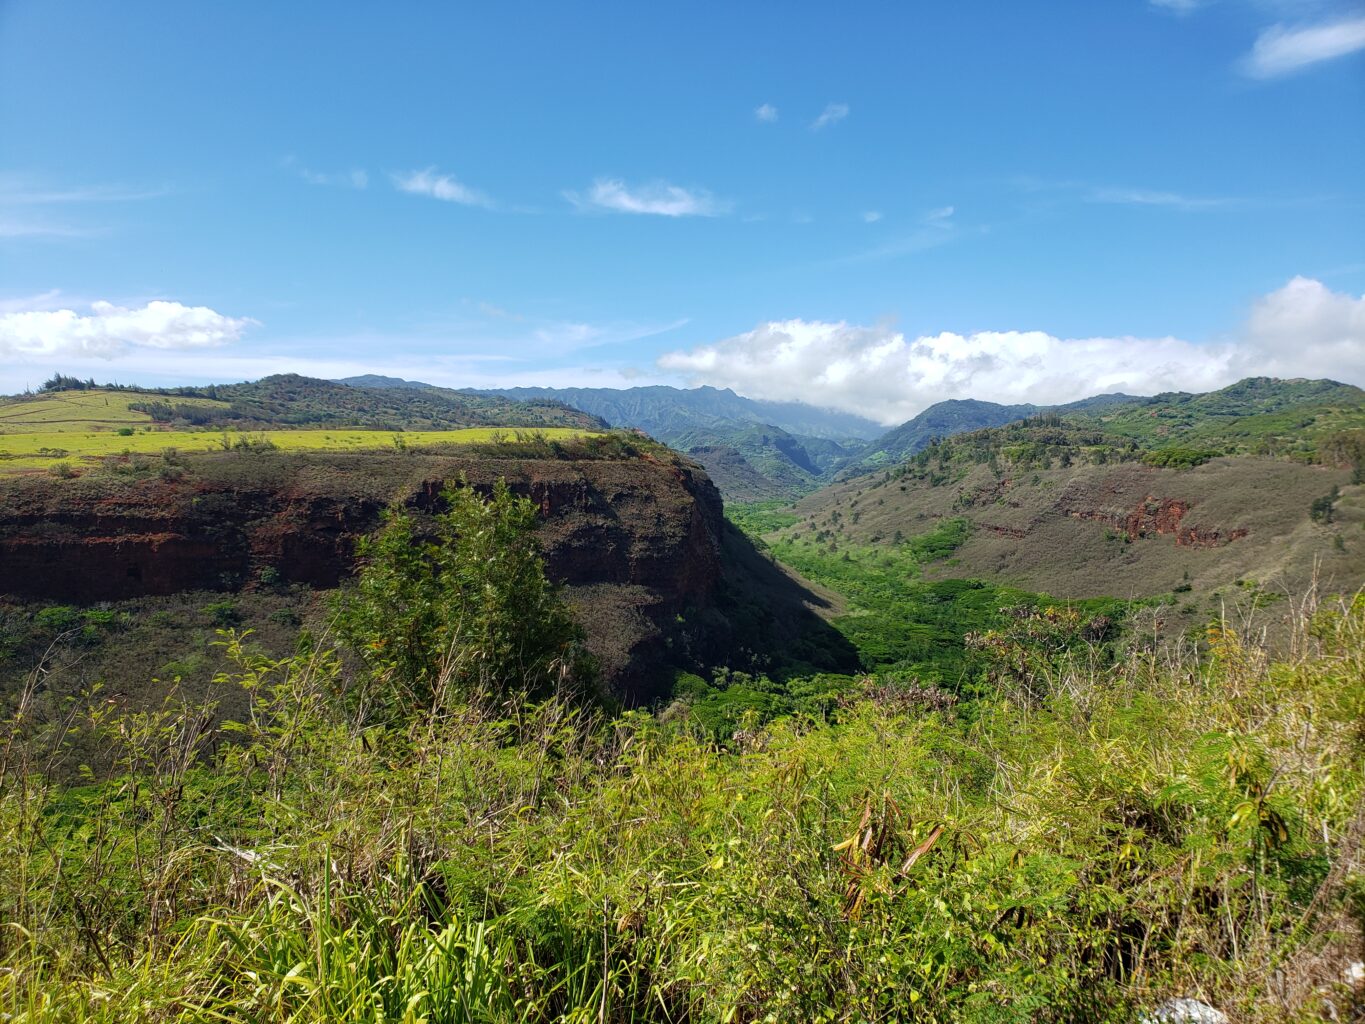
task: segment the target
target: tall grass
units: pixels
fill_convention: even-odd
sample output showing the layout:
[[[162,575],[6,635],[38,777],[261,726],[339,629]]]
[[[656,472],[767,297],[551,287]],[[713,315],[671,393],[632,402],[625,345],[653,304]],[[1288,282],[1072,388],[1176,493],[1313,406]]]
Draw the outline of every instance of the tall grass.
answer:
[[[170,698],[161,710],[134,716],[100,695],[62,721],[38,721],[24,702],[0,735],[0,1010],[17,1021],[1079,1021],[1126,1020],[1167,995],[1200,997],[1245,1020],[1313,1019],[1328,998],[1345,1014],[1345,996],[1331,986],[1360,941],[1365,797],[1365,600],[1345,609],[1305,612],[1292,659],[1272,661],[1237,629],[1216,630],[1204,657],[1171,660],[1137,650],[1115,668],[1068,661],[1046,678],[939,712],[873,687],[826,723],[794,718],[739,732],[727,742],[637,711],[610,720],[560,702],[459,709],[398,728],[372,726],[337,698],[339,667],[322,651],[275,663],[251,654],[244,638],[228,639],[239,670],[218,685],[246,687],[255,707],[229,742],[203,728],[205,709]],[[120,766],[116,777],[65,789],[47,781],[73,730],[97,733]]]

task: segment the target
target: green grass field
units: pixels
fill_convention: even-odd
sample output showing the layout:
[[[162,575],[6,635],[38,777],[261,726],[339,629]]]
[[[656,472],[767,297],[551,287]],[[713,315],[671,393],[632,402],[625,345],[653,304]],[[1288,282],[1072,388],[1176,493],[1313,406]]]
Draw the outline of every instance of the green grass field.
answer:
[[[248,432],[142,430],[126,436],[112,430],[76,432],[58,429],[0,434],[0,475],[45,469],[62,460],[78,466],[81,461],[122,454],[158,454],[169,447],[184,452],[219,451],[243,440],[254,443],[268,441],[278,449],[290,451],[350,451],[392,449],[398,444],[412,448],[434,445],[487,443],[502,438],[513,439],[519,433],[529,433],[555,440],[565,440],[595,433],[572,428],[538,428],[534,431],[482,427],[440,431],[322,430],[272,430]]]
[[[105,430],[114,431],[120,428],[154,426],[149,414],[129,408],[130,404],[147,401],[154,396],[136,392],[116,392],[95,390],[66,392],[0,401],[0,436],[34,431],[67,433]],[[228,408],[228,403],[206,399],[176,397],[176,404]]]

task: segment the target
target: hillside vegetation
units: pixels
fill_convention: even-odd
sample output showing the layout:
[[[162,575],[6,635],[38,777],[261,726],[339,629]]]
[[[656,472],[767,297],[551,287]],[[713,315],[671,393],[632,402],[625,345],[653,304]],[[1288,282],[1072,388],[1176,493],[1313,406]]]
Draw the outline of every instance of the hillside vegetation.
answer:
[[[495,398],[479,399],[453,392],[368,389],[289,375],[243,384],[157,391],[87,387],[76,381],[33,395],[0,399],[0,474],[45,469],[58,473],[74,472],[97,458],[242,448],[340,451],[417,446],[481,444],[531,433],[558,441],[602,432],[602,424],[593,417],[554,403],[525,404]]]
[[[306,430],[264,430],[245,432],[177,431],[173,430],[134,432],[129,434],[109,433],[40,432],[0,435],[0,473],[46,468],[55,472],[76,471],[81,465],[100,458],[159,455],[168,450],[177,454],[238,449],[301,451],[353,451],[451,445],[461,446],[515,441],[518,430],[485,427],[440,431],[397,431],[328,429]],[[601,434],[574,428],[543,428],[524,432],[555,441]]]
[[[444,638],[413,619],[427,604],[404,599],[406,544],[376,547],[341,648],[304,637],[298,655],[277,661],[252,653],[249,636],[222,635],[233,666],[216,691],[243,690],[250,709],[226,735],[205,728],[214,706],[170,692],[160,709],[134,714],[96,693],[61,717],[36,717],[26,695],[0,733],[0,914],[0,1004],[10,1019],[28,1021],[730,1021],[734,1020],[1123,1021],[1173,995],[1200,997],[1248,1021],[1352,1013],[1340,976],[1365,914],[1365,733],[1365,600],[1327,608],[1296,602],[1293,654],[1274,662],[1231,622],[1210,629],[1205,656],[1132,647],[1108,666],[1088,646],[1053,643],[1067,615],[1043,606],[970,640],[990,657],[977,695],[967,703],[895,676],[874,675],[816,713],[752,719],[717,742],[681,702],[662,714],[615,714],[578,694],[564,649],[574,641],[515,542],[527,511],[505,495],[452,505],[459,520],[490,518],[494,549],[466,526],[430,586],[450,607]],[[70,788],[51,781],[74,733],[96,734],[115,759],[112,776]],[[548,642],[536,661],[534,701],[517,680],[512,619]]]
[[[510,429],[448,448],[412,445],[416,432],[340,428],[185,431],[217,452],[110,455],[71,471],[0,479],[9,531],[0,548],[30,590],[98,574],[115,601],[0,605],[0,651],[7,681],[0,730],[0,1015],[23,1022],[736,1022],[740,1021],[1123,1022],[1150,1020],[1170,997],[1200,998],[1240,1021],[1358,1020],[1365,997],[1344,972],[1365,941],[1365,439],[1360,391],[1327,382],[1248,382],[1212,395],[1094,403],[932,441],[902,462],[788,501],[722,505],[697,465],[640,435],[569,428],[570,440]],[[33,398],[5,443],[163,443],[192,412],[158,423],[123,392],[85,391],[66,408]],[[606,684],[630,665],[649,667],[629,695]],[[282,452],[280,438],[319,439],[327,451]]]
[[[402,389],[354,386],[287,373],[236,384],[153,389],[106,385],[56,375],[35,394],[0,398],[0,433],[11,428],[32,429],[44,423],[84,430],[128,424],[176,428],[245,429],[334,426],[382,430],[437,430],[477,426],[602,428],[600,419],[553,401],[518,402],[492,395],[477,396],[440,388]]]
[[[1249,380],[1220,392],[1094,406],[1069,414],[1045,413],[1000,426],[936,440],[900,464],[827,487],[802,499],[759,533],[781,556],[792,560],[808,548],[833,557],[870,547],[892,551],[948,519],[963,524],[960,545],[926,572],[929,578],[973,578],[1074,598],[1158,598],[1168,602],[1167,626],[1178,633],[1229,602],[1267,601],[1311,582],[1348,593],[1365,581],[1365,492],[1360,483],[1365,451],[1365,392],[1331,382],[1278,381]]]

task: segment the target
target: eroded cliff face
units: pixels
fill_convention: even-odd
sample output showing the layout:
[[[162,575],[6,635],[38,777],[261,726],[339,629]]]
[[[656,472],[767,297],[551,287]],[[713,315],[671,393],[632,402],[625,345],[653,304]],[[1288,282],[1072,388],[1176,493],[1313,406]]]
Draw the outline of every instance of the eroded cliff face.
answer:
[[[801,521],[793,530],[835,532],[855,543],[886,543],[923,533],[945,518],[964,518],[971,524],[970,536],[950,557],[925,568],[928,578],[977,577],[1063,597],[1125,596],[1142,597],[1188,592],[1197,595],[1235,585],[1238,580],[1272,581],[1292,590],[1309,586],[1317,569],[1336,586],[1352,589],[1359,583],[1365,547],[1353,547],[1349,528],[1337,544],[1332,532],[1309,518],[1312,501],[1339,486],[1344,509],[1356,500],[1347,474],[1336,468],[1248,456],[1216,459],[1193,469],[1154,468],[1138,463],[1082,464],[1022,471],[1008,466],[975,465],[950,478],[910,479],[875,474],[835,485],[796,504]]]
[[[197,590],[236,590],[264,579],[333,588],[353,571],[355,540],[379,525],[383,509],[396,500],[417,511],[433,511],[446,484],[462,479],[488,490],[499,477],[540,505],[542,545],[549,575],[567,586],[611,684],[628,696],[646,700],[654,687],[649,668],[661,652],[669,623],[687,609],[710,605],[721,579],[722,505],[717,491],[703,472],[690,463],[643,456],[626,460],[491,459],[404,455],[290,455],[268,453],[195,459],[184,479],[92,477],[66,481],[39,477],[6,480],[0,488],[0,594],[22,599],[77,604]]]
[[[1195,503],[1186,499],[1163,498],[1148,494],[1135,508],[1121,512],[1085,507],[1070,507],[1064,502],[1058,503],[1057,510],[1073,518],[1105,523],[1122,532],[1130,541],[1153,536],[1171,536],[1178,547],[1212,547],[1246,538],[1251,531],[1246,527],[1219,528],[1185,525],[1183,522]]]

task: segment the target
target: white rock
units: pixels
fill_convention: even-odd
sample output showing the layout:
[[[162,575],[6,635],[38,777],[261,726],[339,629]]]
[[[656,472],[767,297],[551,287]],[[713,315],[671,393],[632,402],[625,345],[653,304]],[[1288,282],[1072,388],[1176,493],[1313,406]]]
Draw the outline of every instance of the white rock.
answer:
[[[1224,1013],[1209,1005],[1198,1000],[1187,998],[1174,998],[1165,1001],[1141,1018],[1143,1024],[1228,1024],[1229,1019]]]

